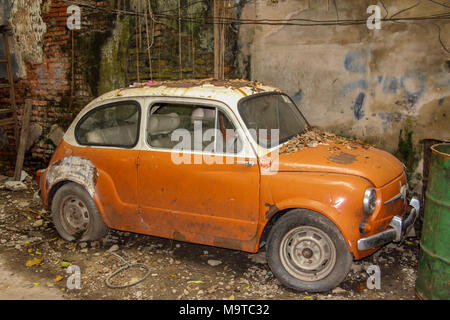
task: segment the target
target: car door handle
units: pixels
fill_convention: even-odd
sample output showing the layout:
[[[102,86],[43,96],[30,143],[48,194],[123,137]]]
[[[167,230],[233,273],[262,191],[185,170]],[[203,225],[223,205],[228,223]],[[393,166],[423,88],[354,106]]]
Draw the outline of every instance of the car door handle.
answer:
[[[244,161],[236,161],[233,163],[238,164],[242,164],[248,167],[255,165],[254,164],[254,163],[255,162],[246,160]]]

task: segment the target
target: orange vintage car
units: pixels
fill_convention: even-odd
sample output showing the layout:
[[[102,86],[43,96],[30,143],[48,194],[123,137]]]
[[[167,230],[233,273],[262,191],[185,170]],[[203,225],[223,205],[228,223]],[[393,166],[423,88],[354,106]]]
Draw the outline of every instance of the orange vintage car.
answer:
[[[182,81],[141,84],[109,92],[94,100],[81,111],[68,129],[45,170],[37,171],[43,204],[50,208],[54,224],[61,237],[69,241],[93,241],[103,237],[109,228],[255,253],[266,244],[268,263],[274,274],[284,285],[297,290],[315,292],[330,290],[344,280],[351,266],[352,260],[366,257],[388,242],[401,240],[418,215],[420,204],[415,197],[407,204],[407,181],[403,164],[390,154],[369,146],[339,139],[325,133],[320,140],[301,145],[302,134],[310,132],[309,124],[293,101],[279,89],[259,83],[240,80],[186,80]]]

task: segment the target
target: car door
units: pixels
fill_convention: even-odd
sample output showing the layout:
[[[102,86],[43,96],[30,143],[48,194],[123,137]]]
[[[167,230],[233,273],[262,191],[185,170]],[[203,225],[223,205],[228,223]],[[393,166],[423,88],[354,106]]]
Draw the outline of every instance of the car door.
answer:
[[[188,99],[166,98],[162,100],[147,100],[146,143],[139,155],[138,184],[140,209],[145,226],[156,235],[181,240],[227,247],[239,247],[239,241],[247,241],[255,236],[258,222],[259,176],[258,162],[247,139],[233,129],[237,129],[235,117],[225,106],[218,103]],[[229,136],[228,150],[225,143],[220,134]]]
[[[90,160],[96,171],[95,199],[100,202],[104,221],[109,227],[122,230],[134,231],[139,224],[137,217],[138,202],[137,195],[137,171],[136,164],[139,151],[139,136],[141,116],[141,106],[137,100],[123,100],[114,102],[104,103],[95,107],[84,115],[75,127],[75,137],[78,147],[73,148],[73,155]]]

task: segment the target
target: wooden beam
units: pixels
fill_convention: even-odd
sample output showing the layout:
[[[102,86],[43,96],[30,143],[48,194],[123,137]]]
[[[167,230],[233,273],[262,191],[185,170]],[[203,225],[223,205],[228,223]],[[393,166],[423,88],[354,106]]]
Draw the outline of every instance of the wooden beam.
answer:
[[[226,39],[226,30],[227,26],[225,18],[229,18],[231,6],[229,0],[214,0],[213,4],[214,6],[213,10],[214,20],[214,78],[219,79],[224,79],[225,73],[225,61]]]
[[[14,118],[7,118],[3,119],[0,119],[0,126],[15,125],[15,121]]]
[[[17,110],[15,93],[14,82],[13,72],[9,46],[8,35],[6,31],[3,32],[3,37],[5,53],[7,64],[8,78],[10,93],[10,100],[12,108],[14,112],[13,116],[15,121],[16,122],[14,132],[16,145],[19,137],[18,133],[17,116]]]
[[[217,17],[220,17],[221,12],[220,8],[221,4],[222,1],[218,0],[214,0],[213,3],[213,14],[215,23],[214,24],[214,78],[217,79],[221,79],[221,72],[220,68],[221,62],[221,39],[220,35],[221,31],[221,25],[216,21]]]
[[[14,176],[14,180],[20,181],[21,173],[23,165],[26,145],[28,134],[31,116],[32,110],[32,100],[26,98],[25,102],[25,106],[22,120],[22,124],[19,144],[17,156]]]

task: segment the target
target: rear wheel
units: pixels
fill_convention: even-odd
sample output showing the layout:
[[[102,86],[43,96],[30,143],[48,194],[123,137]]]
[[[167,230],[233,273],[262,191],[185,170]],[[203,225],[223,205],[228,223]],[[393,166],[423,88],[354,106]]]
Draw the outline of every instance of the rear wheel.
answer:
[[[344,238],[338,229],[329,219],[318,213],[309,210],[295,209],[286,214],[277,221],[269,234],[267,250],[268,262],[275,276],[285,285],[298,291],[320,292],[327,291],[335,287],[344,280],[351,267],[352,256],[347,247]]]
[[[76,240],[81,241],[92,241],[99,240],[107,234],[108,228],[102,220],[95,202],[86,190],[78,184],[70,182],[62,186],[56,193],[53,200],[51,209],[53,221],[58,232],[64,240],[72,241]]]

